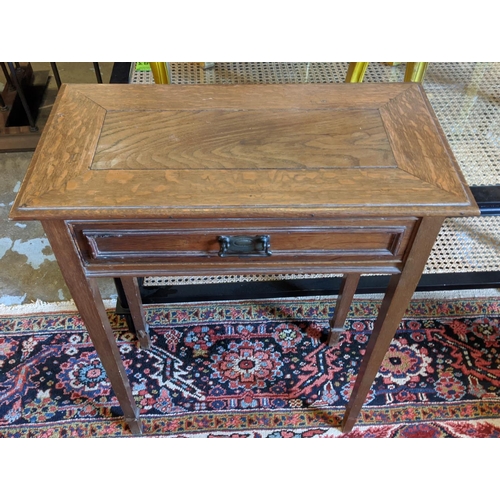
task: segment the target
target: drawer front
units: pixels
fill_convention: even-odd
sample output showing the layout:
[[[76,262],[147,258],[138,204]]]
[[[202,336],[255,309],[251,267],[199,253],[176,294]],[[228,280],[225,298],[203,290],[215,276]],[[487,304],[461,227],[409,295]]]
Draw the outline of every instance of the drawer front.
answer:
[[[278,221],[274,220],[153,222],[78,223],[72,224],[75,237],[86,265],[159,264],[167,266],[223,268],[230,265],[242,268],[260,266],[264,269],[279,264],[309,263],[314,267],[325,264],[330,266],[337,262],[401,262],[417,219],[411,218],[394,219],[323,220],[307,221],[301,220]]]

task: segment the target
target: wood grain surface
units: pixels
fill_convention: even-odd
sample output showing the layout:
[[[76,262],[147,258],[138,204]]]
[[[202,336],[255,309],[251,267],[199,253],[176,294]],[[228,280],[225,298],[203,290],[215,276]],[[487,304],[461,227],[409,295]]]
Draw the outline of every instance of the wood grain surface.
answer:
[[[354,108],[365,109],[369,108],[376,109],[409,88],[407,83],[391,83],[389,84],[363,84],[363,89],[355,89],[353,85],[337,84],[281,84],[191,85],[142,85],[70,84],[72,92],[80,92],[109,111],[123,111],[130,110],[147,111],[168,110],[225,109],[232,110],[247,109],[350,109]]]
[[[270,109],[266,110],[211,110],[140,112],[109,112],[106,117],[91,168],[121,170],[220,169],[237,170],[333,168],[378,167],[396,167],[396,163],[378,110],[338,110]]]
[[[399,168],[421,179],[446,191],[459,195],[465,191],[460,178],[449,165],[455,161],[447,149],[440,135],[436,124],[432,119],[425,102],[422,98],[420,87],[410,87],[407,92],[401,94],[380,108],[381,113]],[[412,120],[405,119],[411,114]]]
[[[254,216],[269,217],[274,216],[379,215],[423,215],[443,212],[450,215],[474,213],[467,202],[457,203],[456,197],[398,169],[382,168],[378,169],[318,169],[314,171],[285,170],[239,171],[228,172],[224,170],[192,171],[181,170],[165,171],[150,171],[147,176],[138,171],[101,171],[99,176],[92,175],[84,177],[57,190],[51,189],[42,195],[29,200],[32,210],[14,210],[13,215],[19,219],[47,218],[84,219],[183,217],[189,217],[195,214],[199,217],[230,216],[237,217]]]
[[[455,216],[480,214],[436,120],[418,83],[360,85],[203,85],[169,86],[67,85],[63,86],[11,213],[13,219],[94,219],[127,218],[251,216],[269,217],[395,215],[421,216],[432,215]]]

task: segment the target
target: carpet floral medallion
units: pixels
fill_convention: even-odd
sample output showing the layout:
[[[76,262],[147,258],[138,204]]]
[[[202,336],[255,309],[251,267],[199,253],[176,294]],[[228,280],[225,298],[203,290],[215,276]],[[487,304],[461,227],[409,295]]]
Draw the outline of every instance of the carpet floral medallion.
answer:
[[[409,307],[381,367],[353,432],[341,434],[340,423],[381,302],[376,300],[354,300],[340,345],[332,349],[325,344],[324,333],[335,302],[326,298],[158,305],[146,307],[147,318],[152,328],[152,348],[142,350],[123,319],[109,312],[120,350],[144,424],[145,436],[222,438],[265,437],[288,438],[328,437],[335,438],[368,437],[500,437],[500,306],[497,300],[472,299],[441,302],[434,299],[414,300]],[[131,437],[102,366],[78,313],[71,312],[35,313],[0,317],[0,437]]]

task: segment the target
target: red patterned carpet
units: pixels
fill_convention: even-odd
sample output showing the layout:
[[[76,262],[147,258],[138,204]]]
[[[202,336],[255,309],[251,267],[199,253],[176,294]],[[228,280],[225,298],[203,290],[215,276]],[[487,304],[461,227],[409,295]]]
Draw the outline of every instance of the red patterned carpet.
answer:
[[[429,299],[413,301],[387,354],[355,429],[347,434],[340,433],[339,426],[380,302],[373,300],[357,300],[353,303],[349,324],[338,348],[327,348],[322,334],[333,311],[333,302],[324,298],[164,305],[146,307],[148,319],[153,329],[151,350],[141,350],[122,319],[110,314],[147,436],[182,437],[285,437],[500,437],[500,364],[499,301],[455,300],[444,303]],[[0,437],[125,437],[132,436],[122,422],[120,409],[79,316],[73,312],[0,316]]]

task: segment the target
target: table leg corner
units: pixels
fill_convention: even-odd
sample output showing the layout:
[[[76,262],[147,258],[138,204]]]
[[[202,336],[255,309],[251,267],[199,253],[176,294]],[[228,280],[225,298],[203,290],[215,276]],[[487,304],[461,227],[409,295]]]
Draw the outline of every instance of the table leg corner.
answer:
[[[140,417],[136,416],[135,418],[125,418],[125,422],[126,422],[130,430],[134,436],[139,436],[143,435],[144,428],[143,427],[143,423]]]

